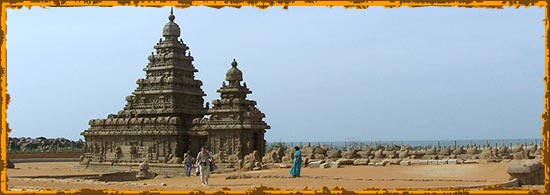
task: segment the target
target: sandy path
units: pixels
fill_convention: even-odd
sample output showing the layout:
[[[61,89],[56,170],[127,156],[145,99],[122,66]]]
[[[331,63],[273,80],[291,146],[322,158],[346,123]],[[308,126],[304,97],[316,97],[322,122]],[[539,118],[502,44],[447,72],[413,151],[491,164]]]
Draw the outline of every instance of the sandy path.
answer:
[[[509,166],[508,162],[484,164],[435,165],[400,166],[396,165],[382,167],[360,166],[351,166],[335,169],[302,168],[302,178],[287,178],[289,169],[275,169],[252,172],[243,172],[224,174],[215,174],[211,176],[209,188],[201,186],[198,177],[188,177],[168,178],[130,182],[106,182],[78,179],[43,179],[13,178],[17,176],[62,175],[89,174],[98,173],[85,170],[80,170],[73,168],[76,162],[53,162],[51,163],[20,163],[16,164],[17,169],[8,169],[8,185],[10,189],[42,189],[46,188],[53,189],[79,189],[86,188],[90,189],[143,190],[159,189],[164,190],[188,190],[192,189],[209,190],[218,190],[225,186],[237,190],[247,189],[252,187],[261,185],[283,189],[302,189],[306,186],[317,190],[325,186],[331,188],[339,186],[349,190],[357,190],[372,187],[395,188],[455,187],[501,183],[510,179],[505,169]],[[247,175],[253,178],[233,179],[225,179],[231,175]]]

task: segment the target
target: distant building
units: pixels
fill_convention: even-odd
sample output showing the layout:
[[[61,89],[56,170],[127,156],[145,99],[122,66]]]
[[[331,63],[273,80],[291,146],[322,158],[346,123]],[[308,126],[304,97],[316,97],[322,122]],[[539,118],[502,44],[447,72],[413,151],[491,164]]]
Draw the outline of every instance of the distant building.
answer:
[[[175,17],[171,11],[168,22],[163,29],[162,37],[155,46],[156,54],[152,53],[148,58],[149,62],[145,68],[146,78],[137,79],[138,86],[132,94],[126,97],[127,105],[116,114],[111,114],[105,119],[93,119],[89,121],[90,128],[81,133],[85,138],[86,146],[86,153],[82,160],[93,161],[127,161],[140,162],[146,160],[152,162],[174,162],[175,157],[183,157],[184,153],[197,154],[201,146],[209,146],[214,153],[221,151],[228,155],[241,157],[256,150],[263,155],[265,151],[265,142],[264,137],[265,129],[271,128],[261,119],[266,116],[255,107],[256,101],[246,100],[246,95],[251,93],[245,84],[241,85],[242,73],[237,67],[237,62],[233,60],[232,67],[226,75],[227,82],[218,91],[221,95],[221,100],[213,100],[213,106],[210,110],[207,102],[204,106],[202,82],[194,78],[194,73],[199,71],[192,64],[193,58],[189,52],[189,48],[180,38],[180,28],[174,21]],[[206,115],[211,115],[209,119],[202,118]]]

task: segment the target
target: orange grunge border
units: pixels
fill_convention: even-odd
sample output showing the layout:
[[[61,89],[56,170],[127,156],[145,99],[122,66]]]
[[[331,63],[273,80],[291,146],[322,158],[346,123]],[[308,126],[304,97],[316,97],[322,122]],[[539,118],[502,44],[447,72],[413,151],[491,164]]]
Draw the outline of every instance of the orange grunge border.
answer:
[[[294,1],[290,0],[233,0],[219,1],[205,0],[201,1],[185,0],[174,1],[142,0],[98,0],[76,1],[52,0],[33,0],[29,1],[19,0],[0,0],[2,10],[0,15],[1,21],[1,29],[0,38],[2,42],[0,60],[0,87],[1,95],[0,102],[1,112],[0,130],[1,134],[0,141],[1,156],[0,161],[0,194],[543,194],[550,193],[550,114],[550,40],[548,36],[550,32],[549,19],[550,15],[549,0],[417,0],[403,0],[399,1],[377,0],[319,0],[315,1],[311,0]],[[9,99],[6,89],[7,84],[6,79],[6,34],[7,30],[6,23],[6,9],[11,8],[34,7],[32,6],[46,7],[61,6],[65,7],[88,6],[133,6],[150,7],[173,6],[180,8],[195,6],[206,6],[215,8],[230,7],[253,6],[262,9],[272,6],[319,6],[341,6],[348,8],[366,9],[370,6],[383,6],[387,8],[396,8],[401,6],[412,7],[430,6],[453,7],[500,8],[509,6],[516,7],[527,7],[532,6],[545,7],[545,17],[543,21],[545,25],[545,99],[544,112],[541,117],[543,123],[542,128],[542,160],[544,167],[545,176],[543,192],[525,189],[513,189],[490,186],[475,190],[460,190],[456,189],[440,190],[388,189],[374,188],[367,188],[357,191],[350,191],[338,187],[331,189],[326,187],[316,190],[307,189],[299,190],[287,190],[268,187],[263,186],[241,191],[230,190],[226,187],[211,191],[188,190],[182,191],[123,191],[78,189],[61,191],[49,190],[43,190],[36,192],[23,192],[9,191],[7,187],[6,160],[7,156],[6,149],[9,129],[6,120],[6,112]]]

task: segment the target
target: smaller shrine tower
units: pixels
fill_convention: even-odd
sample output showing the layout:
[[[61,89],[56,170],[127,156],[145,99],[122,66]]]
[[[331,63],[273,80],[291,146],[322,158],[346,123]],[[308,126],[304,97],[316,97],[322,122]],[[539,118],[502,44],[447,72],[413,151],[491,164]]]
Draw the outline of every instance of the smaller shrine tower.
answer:
[[[256,101],[246,99],[248,94],[252,93],[247,87],[246,82],[242,83],[243,79],[242,72],[237,67],[238,63],[234,59],[231,65],[232,67],[226,72],[226,78],[221,87],[217,92],[220,93],[221,99],[212,100],[213,107],[208,109],[207,114],[211,116],[208,118],[197,118],[193,120],[194,130],[201,131],[206,131],[208,135],[208,142],[213,153],[216,154],[223,152],[224,156],[236,156],[240,159],[256,150],[260,156],[264,156],[266,148],[266,143],[264,136],[266,130],[271,128],[262,120],[266,116],[256,106]]]

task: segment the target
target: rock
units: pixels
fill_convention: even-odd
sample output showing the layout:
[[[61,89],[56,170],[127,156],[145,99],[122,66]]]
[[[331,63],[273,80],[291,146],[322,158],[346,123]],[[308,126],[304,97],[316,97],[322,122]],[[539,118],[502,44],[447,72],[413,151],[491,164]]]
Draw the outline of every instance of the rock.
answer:
[[[461,163],[463,164],[479,164],[479,160],[467,160],[463,162]]]
[[[259,167],[256,167],[252,168],[252,170],[261,170],[263,168]]]
[[[330,168],[330,163],[322,163],[321,165],[320,163],[320,168]]]
[[[395,165],[399,165],[402,160],[403,159],[391,159],[385,162],[388,162],[385,164]]]
[[[451,154],[451,150],[450,147],[445,147],[438,153],[443,156],[447,156]]]
[[[278,167],[283,168],[291,168],[291,165],[289,164],[282,164]]]
[[[511,153],[513,153],[522,152],[523,150],[523,144],[519,144],[521,145],[513,146],[511,150],[512,150]]]
[[[325,148],[320,147],[316,147],[313,151],[314,154],[319,154],[326,155],[327,153],[327,149]]]
[[[396,157],[397,157],[396,152],[397,151],[391,150],[393,151],[389,151],[386,153],[386,157],[390,159],[392,159]]]
[[[7,162],[6,168],[10,168],[11,169],[15,168],[15,166],[13,162],[8,159]]]
[[[438,164],[438,160],[428,160],[427,164],[430,165],[437,165]]]
[[[162,183],[159,185],[163,186],[167,186],[167,184],[166,183]]]
[[[513,178],[518,178],[520,185],[540,185],[544,184],[544,167],[541,161],[537,160],[515,160],[510,163],[510,165],[507,169],[507,173]]]
[[[448,160],[437,160],[437,164],[440,165],[447,164]]]
[[[321,160],[323,161],[318,161],[310,162],[308,166],[308,167],[313,168],[320,168],[321,164],[325,162],[326,161]]]
[[[383,150],[382,149],[378,149],[380,150],[375,151],[374,156],[375,159],[379,159],[384,158]]]
[[[428,155],[435,155],[437,150],[436,149],[434,146],[433,148],[426,150],[425,154]]]
[[[314,154],[314,159],[324,159],[325,157],[325,155],[323,154]]]
[[[478,152],[478,151],[477,147],[472,147],[468,148],[466,153],[472,155],[479,153]]]
[[[480,155],[480,159],[488,159],[492,157],[493,156],[492,154],[492,150],[491,148],[487,148],[483,150]]]
[[[369,159],[357,159],[353,161],[353,165],[368,165],[369,163]]]
[[[335,162],[339,165],[353,165],[353,162],[355,162],[351,159],[339,159]]]
[[[343,158],[350,159],[357,158],[361,156],[357,154],[357,150],[352,150],[350,151],[344,152],[342,155]]]
[[[502,146],[498,148],[498,155],[501,155],[508,154],[508,150],[506,146]]]
[[[452,154],[457,155],[463,154],[464,152],[462,147],[459,147],[455,149],[452,151]]]
[[[409,156],[409,150],[402,150],[404,151],[400,151],[398,157],[401,158],[405,158]]]
[[[458,164],[458,160],[456,159],[450,159],[446,162],[449,164],[456,164],[454,165]]]
[[[400,165],[405,166],[411,165],[411,161],[408,161],[404,160],[400,162]]]
[[[525,151],[518,151],[520,152],[513,153],[513,158],[514,160],[518,160],[527,159],[525,152],[526,153]]]
[[[415,160],[411,161],[411,164],[416,165],[428,165],[428,160]]]
[[[369,161],[368,166],[375,166],[377,164],[374,162],[370,162]]]
[[[377,162],[376,161],[375,166],[384,166],[387,164],[383,162]]]
[[[287,156],[283,156],[282,158],[282,162],[285,163],[292,163],[292,159],[291,158]]]
[[[328,152],[328,158],[340,158],[342,157],[341,152],[341,150],[332,150]]]
[[[331,162],[330,164],[330,168],[340,168],[340,165],[336,162]]]

